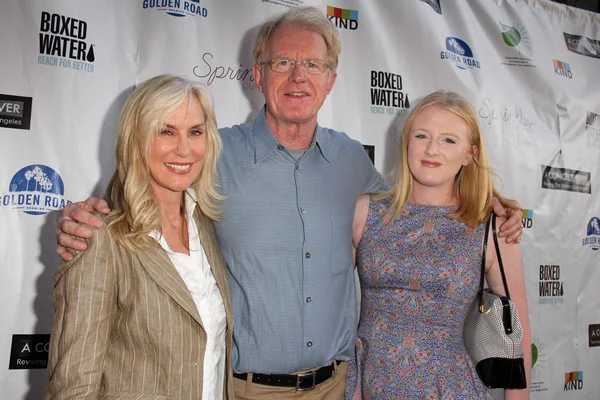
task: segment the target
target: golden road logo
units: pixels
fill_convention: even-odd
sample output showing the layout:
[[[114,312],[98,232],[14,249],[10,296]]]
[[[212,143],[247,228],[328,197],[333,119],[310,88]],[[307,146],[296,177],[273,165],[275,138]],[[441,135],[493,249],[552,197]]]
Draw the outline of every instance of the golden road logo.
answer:
[[[18,210],[30,215],[43,215],[49,212],[61,209],[72,202],[64,198],[64,184],[62,178],[56,171],[49,167],[41,164],[35,164],[24,167],[14,175],[9,184],[9,192],[1,196],[1,205],[7,207]]]
[[[446,59],[462,70],[469,69],[480,69],[481,67],[480,62],[474,58],[473,52],[468,44],[464,41],[456,37],[446,37],[446,47],[445,51],[441,51],[440,54],[441,59]]]
[[[176,17],[185,17],[189,16],[196,17],[208,17],[208,10],[200,5],[200,0],[189,0],[191,1],[183,0],[142,0],[142,9],[153,9],[164,12],[168,15]]]
[[[592,217],[589,221],[586,228],[586,236],[582,240],[582,247],[586,247],[590,248],[595,251],[600,248],[600,219],[597,217]]]

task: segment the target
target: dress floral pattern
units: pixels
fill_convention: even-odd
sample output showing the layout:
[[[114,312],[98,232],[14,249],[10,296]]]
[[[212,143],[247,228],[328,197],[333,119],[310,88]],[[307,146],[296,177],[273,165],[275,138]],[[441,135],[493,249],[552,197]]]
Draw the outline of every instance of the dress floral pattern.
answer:
[[[409,203],[398,218],[387,226],[384,221],[389,200],[371,201],[365,230],[357,251],[357,260],[362,292],[361,316],[356,345],[356,358],[349,363],[346,398],[351,400],[366,399],[438,399],[442,400],[475,399],[492,399],[479,379],[463,344],[463,322],[468,308],[478,289],[483,236],[485,224],[472,228],[446,217],[455,209],[451,207],[429,206]]]

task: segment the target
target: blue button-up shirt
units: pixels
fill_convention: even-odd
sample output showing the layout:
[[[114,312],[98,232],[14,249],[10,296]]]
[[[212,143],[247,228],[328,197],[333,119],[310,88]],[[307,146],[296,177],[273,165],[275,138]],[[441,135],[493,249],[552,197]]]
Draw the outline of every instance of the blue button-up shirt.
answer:
[[[217,237],[229,270],[235,323],[233,360],[235,372],[274,373],[289,373],[326,365],[335,360],[347,360],[353,355],[357,321],[356,298],[352,254],[352,221],[357,198],[364,193],[372,192],[384,186],[381,177],[372,164],[361,144],[343,133],[317,126],[315,142],[298,161],[279,143],[268,126],[263,108],[254,122],[220,130],[223,141],[223,151],[218,167],[220,191],[226,196],[223,220],[215,224]]]

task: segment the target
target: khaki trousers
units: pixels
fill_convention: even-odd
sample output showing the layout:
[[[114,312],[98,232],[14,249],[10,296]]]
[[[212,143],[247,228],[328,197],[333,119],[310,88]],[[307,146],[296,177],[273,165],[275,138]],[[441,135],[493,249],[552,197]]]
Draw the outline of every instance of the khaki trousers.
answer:
[[[335,369],[333,376],[326,381],[316,386],[314,389],[305,391],[296,391],[296,388],[270,386],[252,383],[252,373],[248,374],[247,381],[235,378],[233,380],[234,391],[236,400],[271,400],[288,399],[333,400],[343,400],[345,393],[345,387],[347,368],[347,362],[341,362]]]

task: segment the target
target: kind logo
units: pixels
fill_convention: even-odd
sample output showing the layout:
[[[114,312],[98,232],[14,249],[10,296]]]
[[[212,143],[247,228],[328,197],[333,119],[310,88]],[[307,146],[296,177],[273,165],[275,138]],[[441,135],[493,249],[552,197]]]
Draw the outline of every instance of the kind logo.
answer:
[[[583,389],[583,371],[575,371],[571,372],[565,373],[564,391],[580,390]]]
[[[529,209],[522,209],[522,224],[524,229],[528,229],[532,228],[533,224],[533,210]]]
[[[358,10],[344,9],[336,7],[331,6],[327,6],[327,17],[330,22],[338,28],[346,29],[350,30],[354,30],[358,29]]]
[[[567,63],[562,61],[557,60],[553,60],[554,71],[556,75],[562,76],[567,78],[572,79],[572,73],[571,69],[570,64]]]

